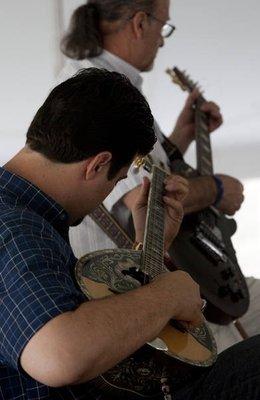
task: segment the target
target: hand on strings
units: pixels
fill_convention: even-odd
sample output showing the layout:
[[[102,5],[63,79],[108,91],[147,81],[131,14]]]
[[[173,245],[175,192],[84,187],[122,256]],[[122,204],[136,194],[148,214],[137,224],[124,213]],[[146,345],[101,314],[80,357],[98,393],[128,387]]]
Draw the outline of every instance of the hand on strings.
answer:
[[[163,198],[166,206],[165,209],[165,234],[164,238],[165,250],[168,250],[173,241],[177,235],[179,231],[183,218],[184,213],[183,204],[186,197],[188,193],[189,189],[188,181],[184,178],[180,176],[176,175],[172,175],[167,177],[165,181],[165,194]]]
[[[165,234],[164,232],[165,249],[167,250],[178,233],[183,216],[183,202],[188,192],[188,184],[187,180],[179,176],[172,175],[166,178],[165,183],[165,192],[163,198],[165,205]],[[144,237],[145,225],[146,218],[148,197],[150,184],[149,180],[145,177],[142,185],[136,199],[132,212],[136,235],[136,242],[142,242]]]
[[[202,313],[203,301],[200,295],[200,290],[199,286],[191,277],[188,273],[180,270],[173,272],[167,272],[158,276],[151,284],[157,291],[157,296],[158,300],[162,296],[168,299],[167,303],[167,307],[169,307],[169,317],[181,321],[186,327],[190,326],[195,327],[201,325],[204,321],[204,317]]]

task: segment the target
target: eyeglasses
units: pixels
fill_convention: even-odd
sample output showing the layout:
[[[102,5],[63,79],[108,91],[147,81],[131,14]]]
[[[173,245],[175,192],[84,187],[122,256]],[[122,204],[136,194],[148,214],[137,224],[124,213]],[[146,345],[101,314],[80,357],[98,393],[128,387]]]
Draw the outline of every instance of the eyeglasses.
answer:
[[[156,21],[162,24],[161,33],[161,34],[163,38],[167,38],[172,35],[173,32],[175,31],[176,27],[159,19],[153,15],[149,13],[147,13],[147,16]]]

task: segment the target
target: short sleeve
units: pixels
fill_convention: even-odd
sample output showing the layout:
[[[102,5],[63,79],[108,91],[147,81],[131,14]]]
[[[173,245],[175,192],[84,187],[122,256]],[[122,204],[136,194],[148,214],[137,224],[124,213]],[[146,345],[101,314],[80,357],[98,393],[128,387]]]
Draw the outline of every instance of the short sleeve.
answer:
[[[63,313],[74,310],[86,299],[76,286],[71,275],[70,266],[77,261],[71,251],[62,249],[59,243],[55,243],[47,238],[34,238],[23,233],[12,237],[6,245],[2,247],[0,254],[1,264],[1,280],[0,321],[1,327],[0,338],[1,354],[9,365],[17,369],[19,365],[19,358],[22,351],[33,335],[50,320]]]

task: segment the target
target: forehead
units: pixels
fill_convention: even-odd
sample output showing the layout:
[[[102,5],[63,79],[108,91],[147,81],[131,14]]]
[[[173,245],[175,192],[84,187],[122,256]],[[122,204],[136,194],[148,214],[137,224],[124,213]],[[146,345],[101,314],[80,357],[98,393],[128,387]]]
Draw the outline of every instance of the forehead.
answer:
[[[155,7],[155,13],[157,17],[162,19],[164,20],[168,20],[169,18],[169,12],[170,4],[170,0],[157,0]]]

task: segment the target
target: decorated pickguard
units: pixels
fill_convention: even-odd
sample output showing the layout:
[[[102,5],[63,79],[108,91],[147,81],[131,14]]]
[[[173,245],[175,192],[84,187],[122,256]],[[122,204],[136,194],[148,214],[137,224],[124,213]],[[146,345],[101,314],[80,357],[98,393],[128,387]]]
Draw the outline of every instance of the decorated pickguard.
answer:
[[[85,294],[90,297],[86,287],[84,291],[84,278],[87,278],[97,283],[104,283],[109,287],[112,292],[119,293],[123,293],[141,286],[141,283],[136,279],[131,276],[131,270],[139,269],[141,258],[141,251],[130,250],[126,249],[116,250],[111,249],[111,250],[96,251],[80,259],[76,268],[76,277]]]
[[[214,338],[208,328],[206,324],[204,324],[198,327],[189,327],[188,332],[200,343],[204,346],[208,348],[209,350],[213,351],[216,346],[216,344]]]

